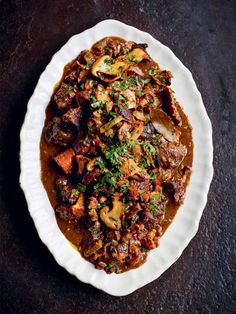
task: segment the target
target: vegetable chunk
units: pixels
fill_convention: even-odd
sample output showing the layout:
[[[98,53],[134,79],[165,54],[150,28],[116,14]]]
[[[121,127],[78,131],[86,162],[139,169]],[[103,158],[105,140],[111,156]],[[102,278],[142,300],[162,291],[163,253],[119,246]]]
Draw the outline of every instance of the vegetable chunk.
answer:
[[[57,155],[54,159],[57,164],[65,174],[70,175],[72,171],[74,158],[75,154],[73,149],[69,148],[68,149],[61,153]]]

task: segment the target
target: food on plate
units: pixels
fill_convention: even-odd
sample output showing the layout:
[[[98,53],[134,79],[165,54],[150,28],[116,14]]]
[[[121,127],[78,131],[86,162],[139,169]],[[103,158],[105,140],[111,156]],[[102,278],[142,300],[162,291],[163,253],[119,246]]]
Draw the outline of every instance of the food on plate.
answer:
[[[139,44],[116,37],[106,37],[93,45],[91,49],[82,51],[77,58],[65,66],[62,78],[56,87],[46,111],[46,118],[40,144],[42,179],[50,201],[55,211],[59,227],[66,237],[78,250],[84,258],[94,264],[96,268],[102,269],[109,273],[120,273],[139,266],[145,262],[148,252],[157,247],[161,236],[173,219],[177,210],[184,200],[186,188],[190,178],[193,155],[192,129],[187,118],[175,97],[174,91],[170,88],[172,75],[170,71],[161,69],[148,53],[146,44]]]

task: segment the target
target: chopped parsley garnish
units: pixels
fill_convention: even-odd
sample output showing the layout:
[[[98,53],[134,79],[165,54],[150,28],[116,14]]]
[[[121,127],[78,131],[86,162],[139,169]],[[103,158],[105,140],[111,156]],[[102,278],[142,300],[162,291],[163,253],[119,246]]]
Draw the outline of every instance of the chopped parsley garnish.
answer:
[[[119,157],[129,156],[127,157],[133,158],[133,155],[130,154],[128,150],[134,145],[133,142],[128,143],[126,142],[120,142],[120,144],[111,145],[104,153],[105,157],[110,161],[113,166],[119,165],[121,162],[121,158]]]
[[[95,163],[95,165],[99,167],[102,173],[103,171],[104,173],[105,166],[106,166],[102,158],[100,157],[98,157]]]
[[[103,80],[104,80],[104,74],[100,73],[100,79]]]
[[[142,97],[144,94],[144,92],[142,91],[137,91],[137,95],[138,97]]]
[[[130,206],[127,204],[125,204],[125,211],[127,211],[128,210]]]
[[[86,66],[90,68],[93,64],[93,62],[92,61],[88,61],[86,64]]]
[[[117,116],[116,112],[110,111],[109,114],[111,117],[116,118]]]
[[[57,198],[61,196],[59,191],[56,189],[52,189],[52,192]]]
[[[102,176],[104,177],[100,178],[99,182],[98,182],[94,185],[94,189],[97,190],[98,190],[105,187],[107,184],[112,187],[115,187],[117,183],[117,173],[112,173],[112,171],[107,172],[105,175]]]
[[[148,167],[147,163],[146,156],[142,156],[140,163],[141,167],[146,169]]]
[[[91,107],[95,109],[96,108],[106,105],[107,102],[101,101],[96,101],[92,103],[91,106]]]
[[[160,143],[160,141],[161,135],[159,134],[154,134],[151,139],[150,142],[151,140],[152,145],[156,145]]]
[[[95,237],[99,236],[100,232],[99,226],[95,224],[96,225],[91,226],[88,230],[95,236],[97,236]]]
[[[109,263],[107,267],[107,269],[111,269],[115,264],[115,262],[113,261]]]
[[[79,86],[80,89],[83,90],[85,85],[84,83],[81,83]]]
[[[81,192],[77,189],[73,189],[71,194],[74,196],[78,196],[80,193]]]
[[[105,176],[105,181],[111,185],[111,186],[115,186],[117,181],[116,182],[116,177],[112,176],[111,177],[109,173],[108,172]]]
[[[153,75],[157,74],[157,69],[150,69],[148,72],[148,74],[152,76]]]
[[[118,98],[120,101],[128,107],[128,103],[126,99],[123,95],[120,94]],[[120,108],[119,103],[117,103],[118,107],[121,109],[123,108]]]
[[[140,217],[136,214],[132,217],[131,222],[132,225],[136,223],[139,218]]]
[[[159,175],[160,177],[160,173],[158,172],[156,173],[155,173],[151,176],[151,180],[155,180]]]
[[[138,62],[139,61],[136,57],[131,55],[128,59],[130,62]]]
[[[73,89],[75,88],[71,85],[66,85],[68,95],[71,91],[75,90]]]
[[[97,229],[96,225],[94,225],[87,230],[92,231],[90,232],[94,233],[98,230]]]
[[[144,80],[144,84],[146,84],[150,82],[151,80],[149,78]]]
[[[108,137],[112,139],[113,138],[115,137],[115,133],[111,133],[107,135],[109,136]]]
[[[98,101],[97,100],[95,96],[93,95],[90,96],[90,100],[92,100],[94,102]]]
[[[135,77],[130,77],[127,82],[131,85],[139,86],[140,84],[140,80],[138,76],[133,76]]]
[[[80,192],[85,192],[87,187],[83,184],[82,183],[78,183],[76,187],[76,189]]]
[[[146,141],[141,143],[143,144],[142,145],[146,152],[151,154],[152,156],[156,156],[156,150],[155,148],[150,142]]]
[[[113,87],[121,90],[125,90],[129,87],[128,84],[124,83],[126,82],[121,82],[118,81],[114,82],[110,84],[112,88]],[[112,93],[111,91],[110,93]],[[114,95],[114,92],[113,93]]]
[[[123,193],[127,193],[129,189],[129,183],[125,183],[127,184],[123,184],[120,188],[120,191]]]
[[[98,101],[93,103],[92,102],[91,107],[95,109],[96,108],[100,106],[101,105],[101,101]]]
[[[163,206],[161,206],[160,202],[166,199],[167,198],[163,195],[165,194],[159,193],[155,193],[155,194],[151,196],[151,199],[149,204],[149,208],[152,214],[155,215],[157,214],[159,208],[160,209],[164,209]]]

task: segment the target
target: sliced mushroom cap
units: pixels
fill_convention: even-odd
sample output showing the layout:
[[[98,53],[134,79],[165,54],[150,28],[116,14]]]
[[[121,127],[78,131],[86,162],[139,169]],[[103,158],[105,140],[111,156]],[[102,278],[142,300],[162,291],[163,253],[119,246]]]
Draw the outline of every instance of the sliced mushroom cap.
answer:
[[[149,59],[149,58],[148,54],[142,49],[140,48],[136,48],[126,55],[122,56],[120,56],[113,62],[110,61],[113,60],[109,55],[105,55],[97,59],[93,64],[91,71],[94,76],[98,77],[104,81],[108,82],[112,82],[120,78],[124,70],[128,69],[131,66],[136,63],[138,63],[145,59]]]
[[[151,75],[153,79],[158,85],[163,86],[161,85],[167,86],[171,84],[171,79],[173,76],[171,72],[170,71],[162,70],[156,70],[156,73],[152,74],[154,75]]]
[[[146,120],[143,112],[141,111],[137,111],[137,110],[133,112],[134,117],[138,120],[145,122],[145,120]]]
[[[97,87],[96,91],[95,89],[95,95],[97,99],[97,101],[102,101],[104,103],[109,102],[111,101],[108,90],[103,87],[104,86],[100,84]]]
[[[94,76],[102,78],[102,80],[109,82],[115,81],[117,79],[121,76],[121,68],[123,68],[124,67],[126,63],[123,61],[117,59],[115,63],[111,64],[110,65],[109,60],[112,58],[108,55],[104,55],[95,61],[92,67],[91,71]],[[101,74],[105,75],[104,76],[104,78],[101,77]]]
[[[105,223],[108,228],[115,230],[119,230],[121,227],[121,218],[120,220],[121,215],[124,211],[124,206],[123,202],[120,201],[120,194],[115,192],[113,200],[113,205],[112,210],[109,211],[109,207],[108,206],[104,206],[101,210],[100,212],[100,216],[101,220]]]
[[[131,125],[126,122],[123,122],[122,126],[119,128],[118,133],[118,137],[120,141],[124,141],[129,140],[130,136],[131,136],[130,131]]]
[[[141,176],[143,178],[149,179],[150,177],[146,170],[138,166],[136,162],[133,159],[129,158],[122,158],[123,161],[121,166],[121,170],[124,174],[127,177],[131,177],[137,174]]]
[[[121,95],[125,98],[125,102],[128,108],[128,109],[132,109],[136,108],[136,97],[135,92],[128,89],[124,91],[119,94]]]
[[[150,118],[154,127],[157,131],[158,132],[164,136],[164,138],[170,142],[179,142],[180,132],[180,131],[176,129],[171,119],[165,112],[160,109],[156,108],[152,108],[150,111]]]
[[[136,62],[141,62],[142,60],[149,59],[149,58],[148,54],[142,49],[140,48],[136,48],[132,50],[127,56],[128,60],[131,62],[138,63]]]

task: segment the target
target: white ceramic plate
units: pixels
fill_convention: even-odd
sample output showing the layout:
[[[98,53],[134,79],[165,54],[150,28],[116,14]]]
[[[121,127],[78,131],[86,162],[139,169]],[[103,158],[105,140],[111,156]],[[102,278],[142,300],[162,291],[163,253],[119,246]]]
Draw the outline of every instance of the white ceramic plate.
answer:
[[[173,53],[173,52],[150,35],[135,28],[114,20],[104,20],[92,28],[72,37],[53,57],[40,78],[32,96],[29,101],[24,123],[20,134],[21,144],[20,158],[21,164],[20,184],[25,194],[29,210],[41,239],[46,244],[58,263],[80,280],[90,284],[112,295],[119,296],[126,295],[156,279],[176,261],[196,233],[202,213],[207,201],[207,195],[213,174],[212,161],[213,157],[212,134],[211,124],[203,104],[202,99],[190,72]],[[114,274],[108,275],[104,271],[98,270],[90,263],[84,260],[80,255],[70,244],[58,228],[53,209],[50,204],[40,178],[40,155],[39,144],[45,117],[45,109],[50,99],[54,86],[61,78],[63,71],[63,67],[83,50],[88,49],[97,41],[102,38],[109,35],[119,36],[127,40],[132,40],[139,43],[147,43],[149,52],[152,58],[158,62],[162,68],[169,70],[173,73],[174,77],[172,85],[177,97],[188,116],[193,129],[194,152],[193,171],[184,204],[179,210],[172,223],[161,239],[159,247],[150,252],[146,263],[138,268],[118,275]]]

